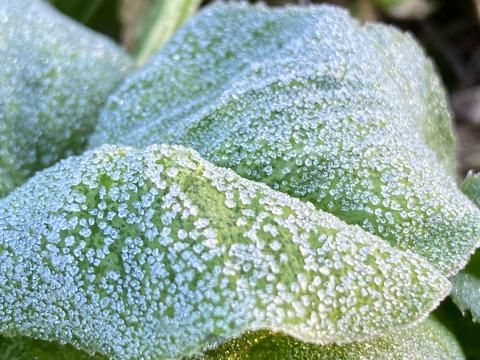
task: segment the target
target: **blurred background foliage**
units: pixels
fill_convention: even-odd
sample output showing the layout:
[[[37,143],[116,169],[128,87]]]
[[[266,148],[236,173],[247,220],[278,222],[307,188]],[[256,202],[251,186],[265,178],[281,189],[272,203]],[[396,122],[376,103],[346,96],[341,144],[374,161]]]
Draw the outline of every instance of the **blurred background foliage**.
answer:
[[[458,142],[459,173],[462,178],[470,168],[480,172],[480,0],[345,0],[317,1],[299,0],[295,1],[281,0],[268,0],[263,2],[273,6],[279,6],[293,3],[305,5],[312,3],[328,2],[346,7],[362,21],[380,21],[394,25],[413,34],[423,46],[435,63],[449,94]],[[164,43],[182,23],[200,7],[212,2],[211,0],[50,0],[60,11],[95,30],[103,33],[122,44],[125,49],[134,55],[139,65],[146,61],[149,55]],[[480,340],[480,325],[474,325],[467,313],[463,318],[451,301],[447,300],[436,312],[443,322],[456,333],[465,350],[468,359],[480,359],[478,344]]]

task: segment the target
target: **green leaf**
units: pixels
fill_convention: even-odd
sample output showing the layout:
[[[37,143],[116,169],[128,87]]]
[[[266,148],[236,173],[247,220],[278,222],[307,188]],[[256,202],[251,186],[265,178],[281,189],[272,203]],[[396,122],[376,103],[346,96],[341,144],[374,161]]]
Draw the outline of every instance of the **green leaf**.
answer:
[[[70,345],[62,345],[56,342],[52,342],[37,340],[31,338],[18,336],[12,338],[4,337],[0,337],[0,360],[108,360],[107,357],[90,355],[88,353],[76,349]]]
[[[435,317],[441,321],[456,337],[462,348],[468,360],[476,360],[480,359],[480,348],[478,339],[480,338],[480,324],[474,323],[469,315],[463,317],[457,306],[452,302],[450,298],[447,298],[434,312]]]
[[[452,278],[452,291],[451,296],[453,301],[463,313],[469,311],[474,322],[480,322],[480,252],[476,251],[467,265],[466,268]],[[462,191],[478,206],[480,206],[480,174],[467,176],[461,186]]]
[[[209,344],[227,340],[250,330],[265,329],[284,332],[301,340],[319,344],[342,343],[369,338],[410,326],[425,318],[449,291],[449,283],[439,272],[419,255],[393,248],[385,241],[355,226],[348,225],[332,215],[316,209],[310,204],[271,189],[263,184],[241,178],[231,170],[217,167],[202,159],[195,151],[178,146],[156,145],[142,151],[127,147],[106,146],[78,157],[71,157],[37,174],[25,184],[0,201],[0,334],[7,336],[19,335],[71,344],[78,348],[107,355],[116,359],[167,359],[197,353]]]
[[[130,0],[123,0],[122,7],[122,12],[128,26],[126,35],[134,47],[133,52],[137,65],[143,65],[150,57],[155,52],[163,46],[166,41],[170,38],[177,28],[185,22],[196,11],[202,0],[142,0],[134,2]]]
[[[84,24],[88,23],[95,14],[99,9],[104,1],[105,0],[94,0],[86,2],[81,0],[50,0],[49,2],[63,13],[70,17],[71,17]]]
[[[359,225],[402,249],[410,249],[426,258],[446,275],[452,275],[465,266],[467,259],[477,246],[480,229],[480,212],[458,189],[454,176],[454,145],[451,120],[444,91],[430,61],[412,38],[390,27],[371,24],[361,25],[340,8],[328,6],[273,8],[234,4],[207,7],[184,26],[146,66],[126,80],[108,100],[90,143],[92,147],[107,143],[144,146],[155,143],[173,143],[193,147],[203,156],[217,165],[230,168],[243,177],[265,183],[275,189],[312,203],[318,208],[334,214],[348,223]]]
[[[331,345],[321,346],[309,343],[304,343],[286,335],[265,330],[245,333],[240,337],[228,341],[216,347],[190,359],[203,360],[319,360],[356,360],[360,359],[391,360],[405,360],[408,355],[410,359],[433,360],[460,360],[465,359],[455,337],[435,319],[429,318],[414,328],[366,342],[353,343],[345,345]],[[23,360],[27,359],[44,360],[98,360],[107,358],[97,356],[90,356],[86,353],[79,351],[68,345],[64,346],[59,344],[22,337],[0,338],[0,360]]]
[[[466,311],[470,312],[474,322],[480,322],[480,253],[477,251],[472,257],[465,269],[461,271],[452,278],[452,291],[451,295],[453,302],[457,305],[464,315]]]
[[[336,345],[320,346],[312,344],[304,343],[282,334],[265,331],[250,332],[239,338],[226,342],[213,350],[207,351],[205,355],[196,357],[197,360],[279,360],[283,359],[294,360],[357,360],[361,359],[384,360],[403,360],[407,359],[430,360],[458,360],[465,359],[462,350],[454,336],[434,318],[429,318],[414,328],[366,342],[361,342],[342,345]]]
[[[38,0],[5,0],[0,3],[0,100],[0,197],[4,195],[23,182],[36,171],[50,165],[59,159],[83,150],[88,135],[92,132],[98,116],[99,109],[109,94],[125,74],[130,65],[130,61],[123,51],[104,37],[94,33],[60,14],[48,4]]]
[[[81,0],[50,0],[51,4],[64,14],[71,18],[96,31],[107,35],[116,41],[120,40],[122,29],[121,19],[119,9],[122,0],[91,0],[87,1]],[[129,2],[135,2],[138,0],[132,0]]]

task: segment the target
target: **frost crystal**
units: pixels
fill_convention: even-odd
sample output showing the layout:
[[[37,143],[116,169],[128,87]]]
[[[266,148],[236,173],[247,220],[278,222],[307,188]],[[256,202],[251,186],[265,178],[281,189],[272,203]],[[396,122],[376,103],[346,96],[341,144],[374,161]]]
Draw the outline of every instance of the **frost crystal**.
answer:
[[[449,283],[435,268],[418,255],[393,248],[385,241],[289,195],[275,191],[263,184],[241,178],[231,170],[217,167],[204,160],[195,152],[179,146],[156,145],[143,150],[124,147],[105,146],[78,157],[71,157],[41,172],[0,201],[0,333],[9,336],[20,335],[72,344],[78,348],[101,353],[116,359],[169,359],[199,352],[211,343],[230,339],[249,330],[266,329],[283,332],[302,340],[321,344],[365,339],[410,325],[427,316],[449,290]]]
[[[130,64],[128,57],[109,40],[86,29],[58,13],[46,3],[38,0],[1,0],[0,6],[0,197],[4,195],[23,182],[34,172],[51,164],[60,158],[76,153],[83,149],[88,134],[93,130],[98,114],[99,108],[113,88],[124,75]]]
[[[344,11],[330,6],[292,7],[274,9],[258,6],[220,4],[204,10],[178,32],[164,48],[142,69],[132,76],[109,98],[91,142],[92,147],[106,142],[140,146],[156,143],[182,144],[194,148],[204,157],[217,165],[230,168],[243,177],[263,182],[273,188],[313,203],[316,207],[334,214],[350,224],[357,224],[403,249],[410,249],[425,257],[449,276],[463,267],[468,256],[477,245],[480,228],[480,213],[457,188],[454,180],[453,141],[450,118],[443,89],[430,62],[411,37],[389,27],[380,25],[360,25]]]

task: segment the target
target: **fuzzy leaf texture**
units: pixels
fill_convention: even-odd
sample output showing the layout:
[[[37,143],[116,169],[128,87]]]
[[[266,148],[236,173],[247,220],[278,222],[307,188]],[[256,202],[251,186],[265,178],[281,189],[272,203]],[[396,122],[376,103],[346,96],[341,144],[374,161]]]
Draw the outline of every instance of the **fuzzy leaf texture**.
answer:
[[[397,331],[424,319],[449,291],[450,285],[443,275],[419,255],[391,247],[387,242],[307,203],[273,190],[266,185],[241,178],[231,170],[217,167],[203,159],[193,150],[171,145],[155,145],[144,150],[108,145],[78,157],[71,157],[39,173],[0,202],[0,333],[8,337],[23,336],[72,344],[77,348],[106,355],[114,359],[168,359],[198,353],[207,347],[238,336],[249,330],[266,329],[283,332],[301,340],[319,344],[351,342]]]
[[[430,62],[411,37],[390,27],[376,24],[361,25],[341,9],[330,6],[290,7],[277,9],[241,4],[221,4],[205,9],[183,27],[146,66],[128,78],[108,100],[91,141],[91,148],[107,142],[144,147],[154,143],[180,144],[194,148],[204,157],[217,165],[230,168],[243,177],[265,183],[272,188],[312,203],[318,208],[334,214],[348,223],[359,225],[402,249],[410,249],[426,258],[446,275],[452,275],[465,266],[467,259],[477,246],[480,227],[480,211],[459,191],[455,182],[454,147],[451,120],[442,86]]]
[[[412,329],[401,331],[396,334],[361,343],[352,343],[344,345],[328,345],[322,346],[304,343],[282,334],[273,334],[268,331],[249,332],[240,337],[229,341],[200,355],[182,359],[185,360],[320,360],[465,360],[460,347],[452,334],[434,319],[429,319]],[[0,339],[0,348],[5,349],[0,355],[0,360],[23,360],[27,359],[46,360],[106,360],[106,357],[88,355],[71,347],[22,337]]]
[[[112,42],[103,36],[94,33],[62,15],[49,5],[39,0],[1,0],[0,6],[0,197],[22,183],[36,171],[52,164],[59,159],[83,150],[87,137],[93,130],[100,108],[107,96],[122,78],[130,66],[130,61],[126,54]]]
[[[7,337],[0,337],[0,360],[108,360],[107,357],[99,355],[91,355],[84,351],[78,350],[70,345],[62,345],[57,342],[53,342],[38,340],[27,337],[16,336],[11,338]]]
[[[475,323],[480,321],[480,253],[478,250],[472,257],[465,269],[463,270],[452,278],[452,299],[462,312],[463,313],[467,311],[471,313],[472,319]],[[480,207],[480,174],[466,176],[467,177],[461,185],[462,190],[476,205]]]
[[[267,331],[250,333],[221,345],[215,350],[207,351],[205,355],[195,358],[195,360],[329,360],[460,360],[465,359],[460,346],[453,335],[442,325],[434,319],[428,319],[415,328],[366,342],[336,345],[319,346],[300,342],[292,338],[279,334],[273,334]]]

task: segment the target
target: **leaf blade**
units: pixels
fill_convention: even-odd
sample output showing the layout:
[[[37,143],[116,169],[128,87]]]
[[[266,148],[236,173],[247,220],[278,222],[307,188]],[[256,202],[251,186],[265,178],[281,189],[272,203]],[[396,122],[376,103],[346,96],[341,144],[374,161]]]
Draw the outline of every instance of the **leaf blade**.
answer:
[[[475,323],[480,321],[480,252],[476,251],[470,259],[466,267],[452,278],[452,291],[451,296],[454,303],[455,303],[464,315],[467,311],[471,313],[472,319]],[[480,206],[480,174],[468,175],[461,185],[461,189],[472,201],[475,205]]]
[[[142,69],[121,86],[106,105],[90,143],[91,148],[105,142],[144,147],[154,143],[173,143],[192,147],[217,165],[234,169],[240,176],[265,183],[273,188],[297,197],[381,237],[402,249],[409,249],[423,256],[449,276],[459,271],[479,244],[480,212],[459,190],[453,175],[455,168],[451,119],[444,91],[430,61],[412,38],[391,28],[378,25],[360,25],[340,9],[326,6],[303,8],[272,9],[245,5],[216,5],[204,10],[176,34],[169,43]]]
[[[224,344],[212,350],[207,351],[205,355],[196,357],[199,360],[265,360],[269,359],[312,360],[351,360],[366,359],[389,360],[403,360],[407,358],[427,360],[458,360],[465,359],[460,346],[453,335],[434,318],[431,317],[414,328],[367,342],[354,343],[342,345],[319,346],[312,344],[305,344],[281,334],[273,334],[267,331],[250,333]]]
[[[383,240],[355,226],[351,226],[309,204],[275,191],[264,185],[241,178],[232,171],[212,165],[192,150],[177,146],[161,145],[142,150],[116,146],[106,146],[78,157],[72,157],[40,173],[0,202],[0,298],[9,300],[0,303],[0,333],[9,336],[21,335],[73,344],[78,348],[122,359],[141,357],[149,359],[170,358],[196,353],[214,339],[229,339],[249,330],[266,328],[317,343],[340,343],[369,338],[415,324],[425,318],[449,292],[450,284],[442,274],[420,256],[393,248]]]
[[[0,65],[0,125],[0,197],[5,195],[14,188],[22,183],[35,172],[52,164],[56,161],[73,153],[80,153],[84,148],[88,137],[93,130],[101,106],[109,94],[130,68],[130,61],[126,54],[109,40],[62,15],[47,3],[42,1],[8,0],[0,3],[2,41],[0,43],[0,51],[3,60]]]

